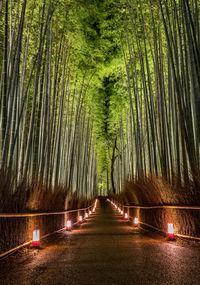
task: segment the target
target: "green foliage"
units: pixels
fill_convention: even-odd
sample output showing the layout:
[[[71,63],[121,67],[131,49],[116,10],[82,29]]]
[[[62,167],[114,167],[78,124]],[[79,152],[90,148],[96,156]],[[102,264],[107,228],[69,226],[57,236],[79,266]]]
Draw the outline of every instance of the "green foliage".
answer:
[[[119,129],[119,124],[123,111],[124,91],[122,87],[121,79],[124,68],[123,58],[120,43],[120,35],[123,29],[123,20],[127,12],[123,2],[119,1],[84,1],[78,0],[76,1],[61,1],[56,14],[59,15],[57,19],[61,27],[65,26],[66,36],[69,37],[72,45],[72,52],[79,70],[83,72],[87,65],[88,71],[87,80],[92,76],[90,82],[86,100],[89,105],[89,109],[92,110],[93,126],[95,134],[99,173],[100,177],[105,177],[110,166],[110,159],[109,155],[112,149],[113,139],[117,134]]]

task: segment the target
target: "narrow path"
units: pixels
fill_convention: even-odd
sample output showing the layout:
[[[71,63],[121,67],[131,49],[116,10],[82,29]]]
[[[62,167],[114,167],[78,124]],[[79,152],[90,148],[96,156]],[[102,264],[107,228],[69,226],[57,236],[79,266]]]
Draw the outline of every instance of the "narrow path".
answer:
[[[182,246],[176,243],[167,242],[165,238],[138,230],[128,225],[118,216],[113,211],[109,204],[104,211],[98,204],[97,213],[79,228],[69,232],[57,234],[42,243],[42,250],[36,250],[25,249],[6,261],[0,262],[0,284],[3,285],[29,285],[46,284],[51,285],[78,284],[103,284],[138,284],[142,285],[149,284],[184,284],[188,285],[193,284],[200,285],[200,247],[196,247]]]

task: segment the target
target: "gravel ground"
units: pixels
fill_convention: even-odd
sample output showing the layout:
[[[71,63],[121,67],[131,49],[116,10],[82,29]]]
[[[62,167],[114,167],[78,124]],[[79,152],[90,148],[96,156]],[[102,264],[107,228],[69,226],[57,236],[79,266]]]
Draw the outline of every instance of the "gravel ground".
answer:
[[[53,235],[41,243],[41,249],[36,249],[26,248],[5,259],[0,261],[0,285],[30,285],[45,284],[49,285],[80,284],[94,285],[101,284],[138,284],[142,285],[149,284],[173,284],[200,285],[200,248],[199,244],[190,245],[180,242],[170,242],[159,235],[142,230],[135,229],[125,222],[113,212],[109,204],[106,209],[101,209],[99,204],[96,213],[86,222],[79,227],[71,232],[65,232]]]

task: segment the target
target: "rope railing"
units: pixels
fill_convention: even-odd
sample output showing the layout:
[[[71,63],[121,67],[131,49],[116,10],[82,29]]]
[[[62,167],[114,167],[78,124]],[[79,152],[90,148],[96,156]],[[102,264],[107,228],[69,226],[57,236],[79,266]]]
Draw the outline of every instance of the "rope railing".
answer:
[[[181,206],[169,205],[153,206],[128,206],[124,205],[123,207],[125,208],[129,208],[144,209],[177,209],[192,210],[200,210],[200,207],[198,206]]]
[[[30,217],[44,216],[53,215],[61,215],[73,213],[83,211],[90,211],[88,210],[92,209],[93,205],[90,206],[85,208],[83,208],[72,210],[67,210],[59,212],[53,212],[35,213],[0,213],[0,218],[11,218]],[[0,259],[4,258],[12,254],[16,251],[22,248],[31,244],[33,240],[29,240],[7,251],[0,254]],[[41,240],[53,234],[66,230],[66,227],[64,227],[60,229],[47,234],[40,237],[40,241]],[[74,223],[71,225],[75,225],[78,224],[78,221]]]
[[[57,215],[71,213],[79,211],[87,210],[91,208],[92,208],[92,206],[88,206],[90,207],[80,209],[72,210],[67,210],[60,212],[52,212],[36,213],[0,213],[0,218],[5,217],[11,218],[16,217],[34,217],[38,216],[53,215]]]
[[[117,201],[113,199],[111,200],[120,207],[124,209],[144,209],[148,210],[157,209],[171,209],[190,210],[200,210],[200,206],[191,206],[167,205],[149,206],[130,205],[123,205]],[[196,240],[196,241],[200,241],[200,237],[196,237],[188,235],[181,234],[179,233],[175,233],[176,236],[180,238]],[[163,231],[163,230],[156,227],[147,223],[141,221],[137,222],[142,225],[146,226],[160,232],[167,234],[167,233]],[[129,217],[133,219],[135,217],[130,216]]]

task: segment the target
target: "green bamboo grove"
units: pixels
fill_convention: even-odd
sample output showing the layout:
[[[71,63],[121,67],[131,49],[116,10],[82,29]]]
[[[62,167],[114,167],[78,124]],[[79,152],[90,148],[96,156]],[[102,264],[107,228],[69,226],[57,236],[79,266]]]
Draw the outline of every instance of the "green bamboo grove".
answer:
[[[122,129],[119,144],[121,149],[122,163],[118,162],[121,179],[118,188],[120,188],[124,180],[141,178],[154,175],[160,176],[171,185],[187,186],[191,184],[198,188],[199,182],[199,117],[200,107],[199,103],[200,87],[200,53],[199,43],[200,39],[199,20],[199,1],[163,1],[138,1],[137,8],[132,1],[127,1],[128,16],[125,21],[126,43],[121,43],[126,70],[129,101],[125,125]]]
[[[149,179],[158,177],[172,186],[183,188],[192,193],[199,189],[200,71],[200,6],[198,0],[110,0],[104,1],[84,0],[44,0],[40,1],[26,0],[0,0],[0,122],[0,149],[1,171],[14,178],[13,194],[19,182],[25,177],[29,182],[41,183],[53,189],[59,185],[68,190],[69,196],[77,191],[79,197],[91,198],[97,194],[119,193],[123,191],[126,182]]]

